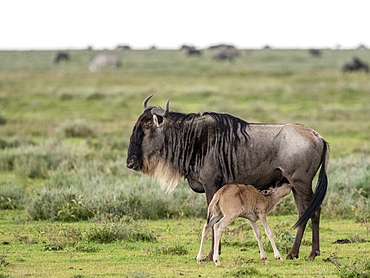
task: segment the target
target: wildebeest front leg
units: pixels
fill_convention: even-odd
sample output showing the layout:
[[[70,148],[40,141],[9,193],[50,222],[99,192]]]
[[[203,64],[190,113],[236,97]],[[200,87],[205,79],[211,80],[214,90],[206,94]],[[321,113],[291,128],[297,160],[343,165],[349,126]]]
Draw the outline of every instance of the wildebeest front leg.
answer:
[[[215,182],[212,184],[204,185],[206,195],[207,205],[207,207],[210,203],[212,199],[214,194],[216,193],[219,188],[214,185],[218,183],[216,182]],[[213,261],[214,247],[215,238],[214,229],[212,229],[212,240],[210,252],[208,254],[205,259],[207,261]],[[218,254],[221,254],[221,242],[218,242]],[[211,178],[208,180],[219,180],[216,178]]]

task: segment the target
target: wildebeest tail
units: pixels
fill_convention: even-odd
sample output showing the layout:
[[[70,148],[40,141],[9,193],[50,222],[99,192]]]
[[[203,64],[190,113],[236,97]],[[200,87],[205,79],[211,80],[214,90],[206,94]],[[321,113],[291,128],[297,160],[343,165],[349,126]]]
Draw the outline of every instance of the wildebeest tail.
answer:
[[[207,223],[209,224],[211,220],[215,221],[216,220],[215,217],[218,217],[220,213],[220,209],[218,205],[219,201],[219,196],[214,195],[214,197],[210,203],[208,207]]]
[[[321,162],[321,168],[319,174],[317,185],[313,198],[307,208],[303,215],[300,217],[293,227],[296,228],[300,226],[305,225],[307,222],[314,214],[320,207],[325,197],[327,190],[328,181],[326,172],[327,168],[328,157],[329,155],[328,144],[327,142],[323,140],[324,144]]]

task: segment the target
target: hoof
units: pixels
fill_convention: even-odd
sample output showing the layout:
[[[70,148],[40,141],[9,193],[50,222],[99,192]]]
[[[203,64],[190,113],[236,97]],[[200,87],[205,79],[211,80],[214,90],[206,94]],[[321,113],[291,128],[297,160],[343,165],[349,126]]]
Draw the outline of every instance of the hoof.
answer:
[[[298,259],[298,254],[296,255],[290,253],[290,254],[287,255],[286,260],[289,260]]]
[[[220,266],[221,264],[219,260],[215,260],[214,262],[216,266]]]
[[[280,257],[276,257],[276,260],[280,261],[284,260]]]
[[[318,257],[320,255],[320,251],[314,251],[316,252],[311,252],[311,253],[308,258],[309,260],[314,261],[317,255]]]

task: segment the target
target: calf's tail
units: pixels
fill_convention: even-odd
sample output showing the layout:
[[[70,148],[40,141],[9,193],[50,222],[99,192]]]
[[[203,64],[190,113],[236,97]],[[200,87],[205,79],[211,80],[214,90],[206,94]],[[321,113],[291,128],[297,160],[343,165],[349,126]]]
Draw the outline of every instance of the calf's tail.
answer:
[[[307,222],[314,214],[320,207],[325,197],[327,190],[328,181],[327,174],[327,165],[329,154],[329,147],[327,141],[323,140],[324,145],[323,150],[321,161],[321,167],[315,192],[311,201],[306,210],[303,214],[298,220],[293,227],[296,228],[305,225]]]

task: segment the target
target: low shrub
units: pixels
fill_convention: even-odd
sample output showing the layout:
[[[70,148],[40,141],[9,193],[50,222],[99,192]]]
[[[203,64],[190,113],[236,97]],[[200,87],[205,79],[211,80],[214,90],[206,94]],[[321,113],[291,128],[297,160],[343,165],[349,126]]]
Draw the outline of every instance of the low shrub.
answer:
[[[68,121],[64,122],[57,130],[57,134],[62,136],[63,137],[81,137],[85,138],[90,137],[95,137],[96,135],[94,127],[84,119],[75,119],[77,120]]]
[[[148,230],[141,224],[135,221],[121,221],[118,223],[108,223],[91,228],[87,233],[86,238],[88,242],[103,243],[111,243],[117,241],[135,242],[140,241],[152,242],[156,242],[156,238],[152,232]]]
[[[238,266],[232,271],[229,273],[233,276],[231,277],[263,277],[261,273],[255,268],[250,266],[251,265],[241,265],[243,266]]]
[[[49,225],[46,227],[45,234],[46,238],[49,243],[53,248],[57,248],[58,250],[62,250],[68,247],[72,247],[76,246],[79,242],[83,241],[83,235],[81,229],[70,226],[60,225]]]
[[[0,125],[6,125],[7,123],[7,119],[0,110]]]
[[[358,257],[354,260],[346,263],[341,262],[336,252],[332,254],[331,254],[329,258],[325,259],[325,261],[329,262],[335,265],[336,268],[338,272],[338,276],[342,278],[366,278],[370,277],[370,260],[368,256]]]
[[[366,155],[352,155],[341,159],[331,160],[329,166],[329,179],[328,192],[324,202],[322,211],[325,216],[334,217],[338,216],[349,219],[353,219],[355,217],[357,221],[368,222],[369,220],[369,213],[362,214],[364,212],[368,212],[370,209],[370,157]]]
[[[153,252],[157,255],[175,255],[179,256],[186,255],[189,253],[189,250],[183,246],[181,245],[169,246],[167,245],[160,248],[156,248],[155,252]]]
[[[118,219],[127,216],[136,219],[156,219],[186,217],[205,217],[207,206],[203,195],[194,193],[184,184],[179,185],[176,193],[167,194],[154,182],[152,182],[145,177],[135,178],[128,177],[124,178],[111,175],[107,175],[103,172],[95,172],[95,177],[92,171],[80,173],[78,169],[69,172],[63,171],[56,171],[46,182],[45,187],[36,191],[34,196],[30,196],[26,202],[26,210],[31,219],[37,220],[68,221],[76,221],[89,219],[102,220]]]
[[[25,194],[23,189],[9,182],[3,185],[0,184],[0,209],[19,209],[23,208],[23,204],[24,196]]]
[[[56,139],[48,139],[36,145],[29,143],[24,145],[20,145],[16,148],[7,148],[0,152],[0,170],[9,171],[14,171],[15,174],[20,177],[37,178],[41,178],[45,179],[49,177],[49,172],[54,170],[62,164],[63,167],[69,169],[72,167],[76,160],[83,159],[90,153],[86,146],[82,145],[78,145],[60,141]]]

